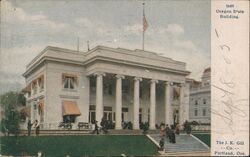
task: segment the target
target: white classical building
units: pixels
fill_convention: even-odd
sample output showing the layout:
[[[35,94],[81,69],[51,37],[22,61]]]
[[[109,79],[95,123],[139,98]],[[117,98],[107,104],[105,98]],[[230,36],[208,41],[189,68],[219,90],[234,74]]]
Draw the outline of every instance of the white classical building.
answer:
[[[189,120],[191,121],[195,121],[199,123],[201,123],[210,124],[211,122],[211,80],[211,70],[210,68],[206,68],[203,73],[201,82],[193,80],[189,80],[190,88],[190,99]]]
[[[36,118],[41,124],[41,129],[57,129],[59,122],[72,122],[76,127],[79,122],[93,122],[94,120],[101,121],[102,117],[115,123],[115,129],[122,129],[122,122],[132,122],[134,129],[139,129],[139,122],[149,122],[150,129],[155,129],[155,125],[162,122],[167,124],[182,123],[189,118],[189,88],[185,83],[186,76],[190,73],[186,69],[185,63],[173,60],[172,59],[157,55],[157,53],[139,50],[131,50],[120,48],[111,48],[102,46],[98,46],[86,52],[81,52],[55,47],[48,46],[27,65],[25,73],[23,75],[26,80],[26,86],[24,90],[27,94],[27,107],[26,111],[30,111],[30,117],[33,122]]]

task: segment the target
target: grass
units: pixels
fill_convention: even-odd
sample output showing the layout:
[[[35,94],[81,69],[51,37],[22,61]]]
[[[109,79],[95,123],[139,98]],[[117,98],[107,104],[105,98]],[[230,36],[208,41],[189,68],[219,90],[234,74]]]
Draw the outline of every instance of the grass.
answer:
[[[37,151],[41,151],[43,155],[48,156],[64,156],[68,155],[73,156],[109,156],[121,156],[121,154],[132,156],[151,156],[157,154],[157,148],[146,136],[142,135],[132,135],[134,136],[126,135],[85,135],[81,136],[51,136],[29,137],[1,137],[1,155],[12,155],[17,156],[22,154],[26,154],[32,156],[37,155]]]
[[[195,136],[200,139],[200,140],[206,144],[210,147],[211,147],[211,134],[200,134],[196,133],[198,134],[192,134]]]

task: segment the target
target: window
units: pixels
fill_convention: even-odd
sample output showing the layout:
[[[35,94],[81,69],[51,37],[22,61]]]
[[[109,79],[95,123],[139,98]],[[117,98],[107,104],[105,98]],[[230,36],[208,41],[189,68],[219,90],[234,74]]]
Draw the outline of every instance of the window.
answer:
[[[206,99],[203,99],[203,104],[206,104]]]
[[[141,99],[143,94],[142,91],[143,91],[141,85],[139,88],[139,96]]]
[[[112,122],[113,121],[112,112],[106,111],[102,113],[104,114],[103,115],[104,119]],[[115,118],[115,113],[114,116]]]
[[[129,92],[129,86],[128,85],[124,85],[123,87],[122,85],[122,93],[123,93],[126,94],[124,93],[128,94]]]
[[[65,115],[67,116],[63,116],[63,122],[66,123],[74,123],[76,118],[76,116],[74,115]]]
[[[206,116],[206,109],[203,109],[203,116]]]
[[[103,86],[103,88],[104,94],[109,95],[113,95],[113,87],[111,83],[105,83]]]
[[[76,89],[77,81],[77,77],[72,75],[64,74],[63,75],[63,88],[66,89]]]
[[[95,111],[93,110],[91,111],[89,111],[89,122],[93,124],[95,123]]]
[[[38,93],[37,92],[37,85],[36,81],[32,83],[33,93],[34,94]]]
[[[43,78],[39,78],[38,80],[39,88],[40,86],[40,91],[41,93],[44,89],[44,79]]]
[[[198,100],[195,100],[195,105],[198,105]]]
[[[66,77],[64,81],[64,88],[67,89],[74,89],[74,78],[70,77]]]
[[[91,93],[95,93],[96,91],[96,79],[93,77],[91,77],[89,78],[90,82],[90,91]]]
[[[112,84],[109,84],[108,89],[109,96],[110,95],[112,95]]]
[[[122,122],[124,122],[124,113],[122,111]]]
[[[128,108],[124,107],[122,107],[122,112],[128,112]]]
[[[104,108],[104,112],[103,112],[105,120],[112,121],[113,121],[112,111],[112,107],[108,106],[104,106],[103,110]],[[114,116],[115,116],[115,115],[114,114]]]
[[[198,116],[198,111],[199,110],[195,109],[194,114],[194,116]]]

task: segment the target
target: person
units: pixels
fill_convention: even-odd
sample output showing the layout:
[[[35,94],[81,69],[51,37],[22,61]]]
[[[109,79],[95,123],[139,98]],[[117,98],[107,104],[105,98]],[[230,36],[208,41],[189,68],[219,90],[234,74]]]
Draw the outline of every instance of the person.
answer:
[[[177,123],[175,131],[175,132],[178,136],[180,133],[180,125],[181,124]]]
[[[28,136],[32,135],[31,134],[31,130],[32,126],[31,120],[29,119],[27,124]]]
[[[174,127],[175,126],[171,125],[170,134],[169,142],[172,143],[176,143],[176,139],[175,136]]]
[[[100,125],[103,127],[105,122],[105,118],[103,117],[102,117]]]
[[[166,138],[170,138],[170,129],[167,123],[166,125],[166,129],[165,127],[166,134]]]
[[[95,121],[95,126],[94,133],[95,131],[98,135],[99,133],[99,128],[97,124],[98,121]]]
[[[109,122],[106,120],[105,120],[104,116],[101,121],[101,123],[100,123],[102,128],[101,128],[104,133],[107,134],[108,132],[108,127],[109,123],[108,125]]]
[[[187,128],[188,122],[186,119],[183,125],[183,131],[187,132]]]
[[[40,126],[40,122],[39,124],[38,120],[34,120],[36,121],[33,123],[35,130],[36,136],[39,136]]]
[[[191,125],[187,120],[184,125],[186,133],[189,135],[191,134],[191,129],[192,131]]]
[[[160,126],[160,137],[164,137],[165,135],[165,127],[164,123],[161,123]]]
[[[163,151],[164,149],[164,141],[165,143],[163,136],[160,140],[159,144],[160,146],[160,150]]]

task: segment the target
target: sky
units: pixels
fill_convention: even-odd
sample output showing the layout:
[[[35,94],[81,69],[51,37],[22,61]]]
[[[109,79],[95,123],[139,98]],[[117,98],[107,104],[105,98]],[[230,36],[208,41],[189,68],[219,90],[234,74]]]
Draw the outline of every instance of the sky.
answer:
[[[35,0],[1,0],[1,40],[0,63],[0,95],[11,90],[21,90],[25,85],[25,79],[21,76],[25,72],[26,66],[32,59],[48,45],[77,50],[77,39],[79,36],[80,44],[80,51],[87,51],[87,41],[89,41],[90,48],[100,45],[116,48],[137,49],[142,49],[142,3],[145,2],[145,15],[148,23],[148,27],[145,33],[145,50],[155,52],[162,56],[166,56],[175,60],[186,62],[186,69],[192,73],[187,77],[200,80],[203,70],[210,66],[210,59],[211,55],[210,44],[210,0],[201,1],[197,0],[156,1],[108,0]]]

